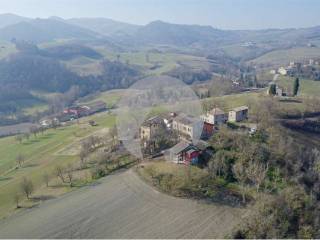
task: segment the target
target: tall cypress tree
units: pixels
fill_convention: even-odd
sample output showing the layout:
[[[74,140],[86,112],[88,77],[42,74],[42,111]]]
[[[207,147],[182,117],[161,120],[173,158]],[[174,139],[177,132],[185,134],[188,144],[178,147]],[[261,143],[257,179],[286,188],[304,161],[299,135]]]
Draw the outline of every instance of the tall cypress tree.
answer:
[[[269,89],[269,95],[273,96],[276,95],[276,84],[270,84]]]
[[[297,96],[299,89],[300,85],[299,78],[297,77],[294,82],[293,91],[293,95],[296,96]]]

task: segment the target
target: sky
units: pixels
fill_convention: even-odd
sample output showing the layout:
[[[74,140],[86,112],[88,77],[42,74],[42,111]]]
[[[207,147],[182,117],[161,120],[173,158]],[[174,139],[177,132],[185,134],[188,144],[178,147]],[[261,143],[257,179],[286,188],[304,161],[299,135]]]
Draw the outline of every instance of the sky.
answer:
[[[44,18],[52,16],[57,16],[65,18],[80,17],[105,17],[120,21],[136,24],[143,25],[155,20],[160,20],[173,23],[186,24],[210,25],[217,28],[226,29],[255,29],[278,28],[294,28],[315,26],[320,24],[320,0],[0,0],[0,13],[12,13],[33,18],[37,17]]]

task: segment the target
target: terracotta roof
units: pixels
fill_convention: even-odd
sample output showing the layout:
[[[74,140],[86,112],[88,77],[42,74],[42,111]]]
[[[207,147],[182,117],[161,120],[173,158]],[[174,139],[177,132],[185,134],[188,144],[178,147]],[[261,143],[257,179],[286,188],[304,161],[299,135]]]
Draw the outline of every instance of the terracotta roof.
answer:
[[[241,106],[239,107],[234,108],[230,111],[237,111],[235,112],[242,111],[250,109],[246,106]]]

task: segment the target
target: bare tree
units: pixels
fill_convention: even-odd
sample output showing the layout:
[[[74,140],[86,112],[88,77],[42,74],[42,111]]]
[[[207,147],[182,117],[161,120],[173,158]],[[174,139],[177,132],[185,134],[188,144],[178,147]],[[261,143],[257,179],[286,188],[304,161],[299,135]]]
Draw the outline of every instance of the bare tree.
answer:
[[[73,169],[71,165],[69,165],[66,172],[68,181],[71,187],[72,187],[73,181]]]
[[[246,203],[246,185],[247,177],[246,168],[243,163],[242,161],[238,161],[235,165],[234,163],[232,170],[235,177],[239,183],[241,188],[242,197],[243,203]]]
[[[21,189],[24,194],[26,195],[27,199],[30,199],[30,195],[31,195],[34,189],[34,187],[32,181],[24,177],[21,183],[20,184]]]
[[[88,148],[84,148],[82,145],[79,155],[82,169],[85,165],[86,163],[86,158],[88,157],[89,153],[90,153]]]
[[[65,170],[62,166],[58,165],[57,167],[56,165],[55,172],[56,176],[61,179],[61,180],[64,184],[65,182],[64,174]]]
[[[33,137],[37,137],[37,135],[39,131],[38,127],[34,126],[33,126],[31,127],[30,127],[29,131],[31,131],[29,132],[35,136]]]
[[[209,168],[210,172],[214,178],[217,174],[219,177],[223,174],[221,173],[227,169],[226,158],[226,153],[224,150],[220,150],[213,156],[209,164]]]
[[[20,154],[18,154],[18,156],[16,158],[16,163],[19,165],[20,169],[25,161],[25,159],[24,155]]]
[[[50,178],[48,174],[48,173],[45,172],[42,177],[46,185],[47,188],[49,185]]]
[[[117,130],[115,126],[113,127],[109,130],[109,134],[111,138],[112,142],[111,140],[111,145],[112,151],[116,148],[117,144]]]
[[[30,136],[30,133],[25,133],[24,136],[25,139],[26,137],[26,140],[29,140]]]
[[[20,209],[20,204],[21,196],[18,192],[14,194],[13,198],[16,205],[17,210],[19,207]]]
[[[258,192],[262,183],[264,180],[266,176],[266,174],[268,170],[268,165],[254,161],[250,161],[247,168],[246,169],[248,179],[253,182],[256,187],[256,191]]]

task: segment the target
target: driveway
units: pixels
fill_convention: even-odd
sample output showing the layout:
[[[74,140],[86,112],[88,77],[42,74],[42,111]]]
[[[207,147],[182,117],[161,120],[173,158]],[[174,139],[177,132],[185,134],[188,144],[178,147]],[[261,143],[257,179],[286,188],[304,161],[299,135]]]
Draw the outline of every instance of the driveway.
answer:
[[[172,197],[159,192],[141,180],[132,169],[110,175],[94,186],[85,187],[44,203],[38,207],[20,212],[11,217],[0,222],[0,238],[220,238],[226,236],[236,224],[240,223],[244,210],[232,207],[201,203],[191,200]]]

